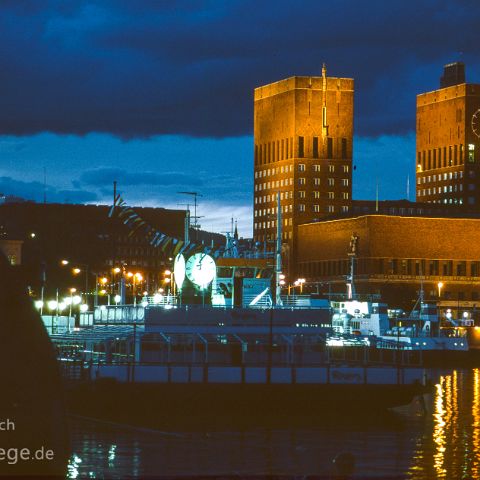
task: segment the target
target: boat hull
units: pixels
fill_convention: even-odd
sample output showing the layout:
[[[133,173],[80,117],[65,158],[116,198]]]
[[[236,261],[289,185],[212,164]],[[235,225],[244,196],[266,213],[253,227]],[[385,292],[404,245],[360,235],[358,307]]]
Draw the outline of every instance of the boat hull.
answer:
[[[281,419],[286,416],[307,415],[313,418],[322,415],[325,411],[345,408],[349,410],[384,409],[408,404],[417,396],[427,392],[427,388],[419,384],[401,385],[334,385],[236,384],[194,384],[124,383],[108,380],[103,380],[71,387],[68,391],[68,399],[71,412],[82,415],[100,418],[106,420],[160,427],[175,419],[181,419],[194,422],[213,418],[217,416],[255,419],[265,417]]]

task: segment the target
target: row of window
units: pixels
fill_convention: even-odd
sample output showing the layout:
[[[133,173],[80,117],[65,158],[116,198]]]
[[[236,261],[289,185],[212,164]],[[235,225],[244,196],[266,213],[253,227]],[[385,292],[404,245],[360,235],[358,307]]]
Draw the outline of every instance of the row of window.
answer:
[[[341,206],[336,208],[334,205],[328,205],[322,208],[322,206],[318,204],[314,204],[310,206],[302,203],[297,205],[296,210],[301,213],[307,212],[307,207],[309,207],[308,211],[315,213],[320,213],[325,212],[331,214],[336,212],[347,213],[349,210],[349,206]],[[255,218],[264,216],[275,215],[277,214],[277,208],[268,208],[266,209],[256,209],[254,212],[254,216]],[[293,213],[293,205],[285,205],[281,207],[282,213]],[[261,227],[267,222],[258,222],[258,228],[265,228],[265,226]],[[274,223],[272,219],[272,221],[266,223]],[[255,228],[257,228],[257,223],[255,223]],[[291,218],[288,220],[291,221]]]
[[[293,178],[286,178],[288,179],[283,179],[275,181],[256,184],[255,183],[254,190],[255,191],[260,191],[273,188],[278,188],[286,186],[293,186]]]
[[[288,178],[270,182],[266,182],[255,184],[254,191],[268,190],[272,188],[278,188],[288,186],[293,186],[293,178]],[[349,178],[342,178],[337,180],[341,186],[345,187],[349,186]],[[325,179],[328,186],[335,186],[336,182],[336,178],[330,177]],[[307,177],[298,177],[298,185],[303,186],[307,185]],[[321,186],[321,177],[314,177],[311,179],[314,186]]]
[[[458,198],[451,197],[453,198],[446,198],[438,200],[427,200],[426,203],[445,204],[463,204],[464,200],[462,197]],[[470,205],[474,205],[475,203],[475,197],[471,196],[470,195],[467,199],[467,203]]]
[[[448,185],[436,187],[425,189],[418,189],[418,196],[422,196],[439,194],[453,192],[463,192],[463,184],[458,184],[460,185],[454,184],[456,185]],[[475,184],[469,184],[468,186],[470,191],[475,190]]]
[[[293,137],[283,139],[265,143],[266,144],[255,145],[254,152],[254,161],[255,165],[264,165],[287,159],[293,158],[295,153],[298,159],[307,157],[316,158],[320,158],[320,145],[318,136],[310,137],[298,136],[296,145],[294,150],[294,141]],[[348,154],[347,149],[347,138],[341,138],[338,151],[334,153],[334,139],[331,137],[327,137],[325,155],[327,159],[333,159],[335,153],[336,158],[346,159]]]
[[[480,262],[474,261],[434,260],[371,258],[361,258],[357,260],[356,270],[359,275],[369,275],[382,274],[422,276],[443,276],[480,277]],[[344,275],[348,274],[351,262],[347,259],[340,260],[330,260],[314,262],[305,262],[300,264],[301,273],[306,276],[339,275]]]
[[[254,228],[255,230],[269,228],[275,228],[276,224],[276,220],[272,220],[270,221],[258,222],[254,222]],[[293,225],[293,221],[292,217],[287,219],[283,219],[283,226],[288,227],[286,226],[291,226]]]
[[[256,197],[255,196],[254,203],[257,204],[275,202],[277,201],[277,196],[272,194],[273,195],[267,195]],[[284,192],[280,192],[280,199],[283,200],[292,199],[293,197],[293,191],[286,191]]]
[[[463,178],[463,171],[457,171],[453,172],[446,172],[442,174],[438,174],[438,177],[437,174],[420,177],[417,178],[417,184],[427,183],[441,181],[454,180]],[[469,173],[470,178],[475,178],[475,173],[472,169]]]
[[[463,143],[459,145],[451,145],[447,147],[441,147],[430,150],[417,152],[417,169],[423,171],[438,168],[443,168],[464,164],[464,148]],[[475,163],[475,144],[468,144],[467,159],[469,163]]]
[[[254,203],[257,204],[268,203],[277,201],[277,196],[272,194],[273,195],[267,195],[256,197],[254,199]],[[280,200],[293,199],[293,191],[287,191],[285,192],[280,192]],[[316,190],[316,191],[311,192],[313,199],[321,199],[321,192]],[[300,190],[298,193],[298,198],[303,199],[307,198],[306,191]],[[335,199],[335,192],[330,191],[326,193],[325,198],[331,199]],[[349,192],[341,192],[341,195],[337,198],[341,198],[345,200],[349,199]]]
[[[294,146],[293,137],[283,139],[259,145],[255,145],[254,158],[255,165],[266,164],[286,159],[293,158],[293,150]]]
[[[274,242],[276,239],[276,235],[272,233],[265,233],[267,234],[255,235],[255,238],[254,236],[255,241],[264,242]],[[291,230],[287,232],[282,232],[282,236],[283,240],[291,240],[293,236],[293,234]]]
[[[259,217],[269,215],[277,215],[277,211],[278,211],[277,207],[271,207],[273,208],[255,209],[254,212],[254,217]],[[281,210],[282,214],[287,213],[293,213],[293,206],[294,205],[291,204],[287,205],[283,205],[281,206]]]
[[[293,172],[293,164],[274,168],[255,171],[254,175],[255,179],[265,177],[273,176],[286,173]],[[336,171],[342,171],[345,173],[349,173],[349,165],[345,165],[337,166],[332,164],[324,167],[328,169],[328,173],[333,173]],[[321,165],[317,164],[311,164],[311,170],[316,173],[321,172]],[[298,164],[298,172],[307,172],[307,165],[302,163]]]
[[[287,165],[278,167],[255,171],[254,175],[255,179],[258,178],[266,177],[271,175],[273,176],[278,174],[291,173],[293,172],[293,164],[289,165]],[[316,171],[320,171],[320,165],[314,165],[314,167],[318,167],[318,170],[314,170]]]

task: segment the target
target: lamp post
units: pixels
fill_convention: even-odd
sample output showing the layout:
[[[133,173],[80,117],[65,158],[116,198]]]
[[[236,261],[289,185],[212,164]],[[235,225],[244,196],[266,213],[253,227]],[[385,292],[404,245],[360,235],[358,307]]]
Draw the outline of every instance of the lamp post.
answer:
[[[121,269],[118,267],[116,267],[112,269],[112,292],[110,292],[114,295],[115,295],[116,277],[117,274],[121,272]]]
[[[167,296],[170,292],[170,289],[173,288],[172,281],[172,273],[171,271],[167,269],[164,273],[165,276],[164,281],[166,285],[167,292]],[[169,286],[172,285],[172,287]]]
[[[135,274],[131,272],[128,272],[127,275],[132,281],[132,289],[133,303],[135,307],[136,305],[136,287],[137,281],[141,282],[143,280],[143,276],[140,272],[136,272]]]
[[[88,296],[87,298],[88,290],[88,282],[89,268],[88,264],[78,263],[74,262],[76,266],[72,268],[72,271],[73,275],[78,275],[84,271],[85,273],[85,301],[88,305]],[[62,259],[60,263],[64,266],[70,265],[70,261],[66,259]],[[81,267],[83,268],[78,268]]]
[[[438,296],[440,300],[441,295],[441,291],[444,285],[444,283],[440,281],[440,282],[437,283],[438,291]]]

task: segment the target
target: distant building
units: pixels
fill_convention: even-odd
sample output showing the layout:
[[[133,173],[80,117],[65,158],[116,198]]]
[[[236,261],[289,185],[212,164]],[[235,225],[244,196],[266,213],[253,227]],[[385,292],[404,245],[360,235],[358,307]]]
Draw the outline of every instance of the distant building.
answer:
[[[127,272],[141,273],[142,281],[137,284],[138,291],[143,289],[148,290],[165,286],[165,270],[172,268],[171,250],[153,247],[142,230],[131,236],[131,231],[117,215],[109,217],[109,206],[60,204],[44,204],[30,202],[8,203],[0,205],[0,230],[12,237],[23,241],[23,267],[26,279],[37,294],[45,277],[47,294],[54,294],[57,288],[62,289],[74,286],[79,291],[94,290],[96,277],[108,277],[107,290],[112,293],[117,292],[120,275],[112,270],[117,267]],[[134,208],[135,212],[152,227],[170,236],[181,239],[184,237],[185,211],[160,208]],[[198,241],[210,245],[213,240],[215,244],[224,244],[224,236],[200,231],[197,234]],[[76,266],[82,271],[77,275],[72,277],[72,270]],[[62,265],[60,260],[68,260],[68,265]]]
[[[473,311],[480,308],[480,218],[442,218],[387,215],[362,215],[357,217],[306,224],[298,226],[298,271],[311,287],[316,284],[321,292],[345,294],[350,262],[349,251],[352,235],[359,237],[355,265],[356,291],[361,294],[377,294],[391,306],[411,306],[418,297],[422,284],[426,300],[438,300],[443,308],[452,308],[454,319],[465,309]]]
[[[276,234],[277,194],[279,194],[283,221],[282,241],[292,248],[296,226],[338,212],[348,212],[351,204],[352,180],[353,99],[354,91],[354,79],[327,77],[324,65],[321,77],[293,77],[254,89],[254,241],[267,244],[267,249],[272,250]]]
[[[416,200],[425,203],[439,203],[451,205],[462,205],[465,210],[480,212],[480,84],[465,83],[464,63],[457,62],[446,66],[440,83],[441,89],[417,95],[416,134]]]
[[[5,256],[11,265],[21,265],[22,261],[22,246],[23,242],[19,240],[7,239],[0,237],[0,250]]]

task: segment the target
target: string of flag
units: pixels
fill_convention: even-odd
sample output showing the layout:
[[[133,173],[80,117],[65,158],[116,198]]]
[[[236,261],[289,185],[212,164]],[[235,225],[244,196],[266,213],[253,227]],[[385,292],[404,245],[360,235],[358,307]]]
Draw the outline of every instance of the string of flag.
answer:
[[[195,253],[205,253],[217,258],[223,254],[225,249],[223,246],[207,246],[193,242],[189,242],[170,236],[165,233],[160,231],[153,227],[136,213],[132,207],[128,206],[120,194],[116,194],[113,204],[108,213],[108,217],[111,218],[115,215],[130,229],[128,237],[138,234],[143,234],[151,246],[158,248],[164,253],[170,256],[174,257],[179,254],[189,256]]]

